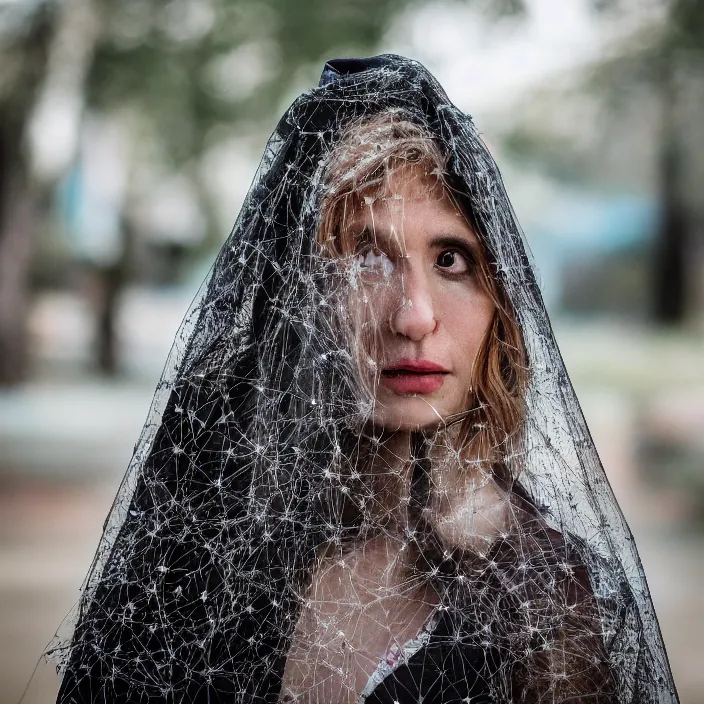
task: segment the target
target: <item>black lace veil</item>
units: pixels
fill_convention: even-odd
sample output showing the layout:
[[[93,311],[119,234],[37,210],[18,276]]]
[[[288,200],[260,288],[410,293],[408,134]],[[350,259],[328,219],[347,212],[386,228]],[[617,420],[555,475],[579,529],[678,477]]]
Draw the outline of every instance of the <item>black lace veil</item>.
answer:
[[[434,584],[445,620],[419,672],[436,672],[434,683],[423,684],[426,702],[493,701],[676,702],[677,697],[636,546],[609,486],[554,339],[524,240],[496,166],[470,118],[451,103],[438,83],[419,63],[392,55],[327,62],[319,86],[300,96],[284,114],[271,138],[236,223],[180,329],[139,442],[113,505],[68,634],[61,633],[51,653],[62,669],[60,704],[320,701],[364,701],[361,691],[323,695],[316,687],[285,695],[282,679],[313,571],[324,553],[344,554],[371,528],[364,511],[374,497],[362,469],[384,443],[369,427],[371,404],[359,386],[355,360],[340,322],[340,293],[348,283],[335,262],[323,254],[317,237],[321,201],[326,197],[325,163],[348,124],[388,110],[425,129],[444,153],[450,180],[457,185],[520,328],[529,372],[522,434],[502,453],[503,483],[522,522],[502,531],[484,551],[444,543],[428,528],[407,539],[420,545],[416,570]],[[439,434],[414,432],[411,452],[414,506],[422,516]],[[481,694],[450,681],[450,671],[482,680]],[[389,700],[420,702],[422,696],[405,683]],[[387,701],[373,691],[365,701]]]

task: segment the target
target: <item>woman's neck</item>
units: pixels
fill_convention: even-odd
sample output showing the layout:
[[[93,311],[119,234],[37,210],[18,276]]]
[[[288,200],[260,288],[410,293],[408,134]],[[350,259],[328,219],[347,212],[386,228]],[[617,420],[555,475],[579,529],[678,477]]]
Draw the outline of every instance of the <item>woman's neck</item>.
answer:
[[[414,521],[410,510],[411,498],[411,487],[413,479],[414,466],[412,448],[412,432],[398,431],[380,440],[378,452],[373,461],[371,469],[376,502],[377,516],[386,530],[403,533],[407,530],[412,530]]]

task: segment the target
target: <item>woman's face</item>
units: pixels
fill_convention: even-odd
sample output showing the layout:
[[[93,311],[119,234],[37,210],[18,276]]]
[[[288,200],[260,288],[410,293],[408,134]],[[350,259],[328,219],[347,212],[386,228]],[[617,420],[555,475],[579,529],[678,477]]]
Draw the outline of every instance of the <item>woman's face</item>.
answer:
[[[350,305],[367,362],[373,371],[374,422],[389,430],[410,430],[437,425],[441,419],[468,409],[473,363],[493,315],[494,305],[485,291],[480,287],[476,263],[479,259],[479,241],[470,226],[441,187],[410,168],[397,171],[390,179],[385,197],[364,199],[364,206],[349,222],[347,232],[355,238],[357,252],[347,261],[351,287]]]

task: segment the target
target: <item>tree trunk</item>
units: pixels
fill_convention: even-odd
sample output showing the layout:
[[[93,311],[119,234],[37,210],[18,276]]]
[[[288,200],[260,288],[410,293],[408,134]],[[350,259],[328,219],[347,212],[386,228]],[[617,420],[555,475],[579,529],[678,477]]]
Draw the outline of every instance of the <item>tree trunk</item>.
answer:
[[[36,202],[27,172],[21,161],[19,150],[22,132],[21,126],[6,114],[0,113],[0,387],[14,385],[24,380],[28,371],[28,347],[29,273],[37,225]]]
[[[689,219],[682,188],[683,158],[677,124],[677,93],[672,65],[663,69],[660,89],[662,117],[661,130],[661,150],[659,160],[659,194],[661,210],[661,218],[653,251],[653,289],[652,310],[654,322],[664,325],[676,325],[684,322],[688,312],[688,296],[689,290],[687,254],[689,249]]]
[[[118,326],[120,305],[125,288],[131,277],[134,235],[128,218],[122,217],[122,251],[114,263],[96,268],[94,272],[97,284],[96,307],[95,362],[99,371],[107,375],[118,375],[122,370]]]

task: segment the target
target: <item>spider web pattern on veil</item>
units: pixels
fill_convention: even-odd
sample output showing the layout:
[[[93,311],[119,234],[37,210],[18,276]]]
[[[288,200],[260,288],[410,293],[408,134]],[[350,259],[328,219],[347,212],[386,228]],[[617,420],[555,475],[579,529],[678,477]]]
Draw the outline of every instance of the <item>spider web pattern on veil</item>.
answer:
[[[116,498],[68,633],[60,633],[49,655],[57,660],[63,677],[59,702],[300,702],[417,701],[416,690],[427,693],[426,701],[564,701],[571,691],[564,673],[579,670],[589,682],[581,695],[585,701],[639,703],[678,701],[635,543],[608,484],[557,347],[520,230],[498,172],[470,117],[454,107],[433,77],[416,62],[390,55],[367,60],[328,62],[320,86],[302,95],[285,113],[270,140],[240,215],[178,334],[139,443]],[[505,530],[485,551],[447,545],[429,529],[389,538],[383,547],[392,573],[405,550],[415,550],[416,563],[389,584],[356,582],[352,591],[328,592],[326,601],[312,599],[312,572],[354,569],[385,529],[376,512],[375,478],[365,469],[380,459],[380,440],[364,431],[373,406],[359,390],[353,357],[339,324],[339,299],[347,281],[315,242],[321,201],[325,194],[324,163],[343,131],[354,119],[392,109],[427,130],[444,150],[450,171],[465,187],[479,232],[495,262],[495,273],[515,311],[525,343],[530,375],[523,440],[505,459],[508,477],[518,478],[511,506],[525,518],[520,529]],[[350,661],[375,674],[382,653],[364,649],[364,635],[397,616],[409,632],[387,654],[396,676],[383,679],[365,695],[348,676]],[[411,499],[422,516],[433,462],[452,460],[445,434],[416,433],[409,461],[415,488]],[[303,686],[289,694],[282,685],[287,662],[299,662]],[[590,605],[582,615],[573,607],[588,600]],[[402,651],[416,636],[422,646]]]

